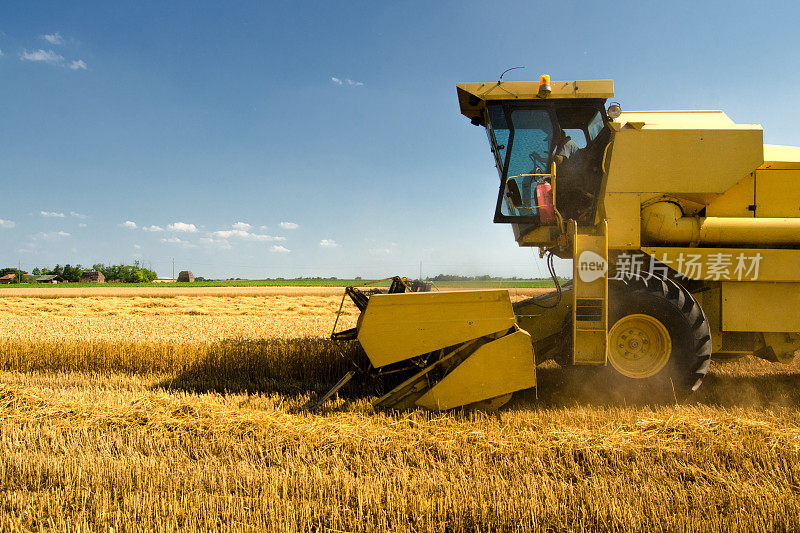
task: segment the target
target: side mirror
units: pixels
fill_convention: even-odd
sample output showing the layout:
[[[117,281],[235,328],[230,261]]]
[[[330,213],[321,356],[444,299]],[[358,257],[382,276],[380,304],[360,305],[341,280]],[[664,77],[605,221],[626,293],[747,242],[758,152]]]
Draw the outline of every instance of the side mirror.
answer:
[[[511,201],[513,206],[517,208],[522,207],[523,202],[521,192],[518,185],[517,181],[512,179],[506,181],[506,195]]]

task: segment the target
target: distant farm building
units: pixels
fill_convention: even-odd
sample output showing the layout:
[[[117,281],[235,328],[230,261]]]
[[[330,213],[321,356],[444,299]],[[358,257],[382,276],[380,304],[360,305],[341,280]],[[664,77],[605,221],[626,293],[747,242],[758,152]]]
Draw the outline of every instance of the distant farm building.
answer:
[[[80,278],[80,282],[85,283],[105,283],[105,277],[101,272],[97,271],[86,271],[82,273]]]
[[[195,280],[193,273],[190,271],[181,271],[178,276],[177,282],[194,282]]]
[[[9,284],[13,283],[14,280],[16,275],[12,273],[0,277],[0,284]]]
[[[151,282],[156,283],[174,283],[175,279],[167,277],[157,277]]]
[[[32,277],[36,282],[40,283],[55,284],[61,283],[65,283],[67,280],[59,275],[49,274],[51,275],[36,275]]]

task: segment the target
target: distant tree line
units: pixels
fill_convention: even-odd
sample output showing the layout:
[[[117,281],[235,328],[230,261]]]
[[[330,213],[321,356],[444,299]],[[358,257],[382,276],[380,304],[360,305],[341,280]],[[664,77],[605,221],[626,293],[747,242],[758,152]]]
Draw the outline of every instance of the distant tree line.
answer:
[[[10,267],[0,269],[0,277],[3,277],[9,274],[14,274],[14,278],[13,283],[28,283],[32,281],[24,276],[29,273],[12,267]]]
[[[92,270],[101,272],[107,281],[114,281],[128,283],[137,283],[152,282],[157,276],[157,272],[142,267],[137,260],[133,265],[113,265],[107,266],[103,264],[97,264],[93,265]]]
[[[489,275],[471,276],[463,276],[448,274],[439,274],[433,277],[427,277],[425,281],[444,282],[488,281],[507,281],[526,280],[531,278],[519,278],[515,276],[510,278],[504,277],[494,277]]]
[[[310,276],[308,277],[300,276],[302,277],[288,278],[281,277],[271,278],[267,278],[265,279],[278,280],[337,280],[340,279],[336,276],[328,277]],[[358,280],[362,280],[361,279],[360,275],[352,279]],[[234,278],[228,278],[232,281]],[[235,278],[237,280],[242,278]],[[346,279],[351,279],[349,278],[343,278]]]
[[[52,269],[45,267],[37,267],[33,269],[32,274],[35,275],[56,275],[60,276],[69,282],[78,282],[85,269],[80,265],[72,266],[69,264],[62,266],[58,264]]]
[[[57,275],[69,282],[78,282],[85,271],[98,271],[102,273],[106,281],[111,282],[136,283],[152,282],[157,276],[156,272],[145,268],[137,261],[132,265],[112,265],[96,264],[89,268],[79,264],[74,266],[67,264],[62,267],[59,263],[52,268],[44,267],[37,267],[32,270],[31,275]],[[0,277],[9,274],[16,274],[14,283],[35,283],[34,279],[27,277],[28,272],[9,267],[0,269]]]

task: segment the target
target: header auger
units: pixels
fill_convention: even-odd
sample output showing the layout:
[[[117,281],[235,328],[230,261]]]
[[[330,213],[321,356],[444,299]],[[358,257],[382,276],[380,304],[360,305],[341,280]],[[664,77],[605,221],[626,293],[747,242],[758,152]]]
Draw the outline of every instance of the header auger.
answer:
[[[736,124],[720,111],[669,111],[623,112],[616,102],[606,107],[615,90],[611,80],[552,81],[545,75],[537,82],[458,83],[457,93],[461,111],[473,125],[485,128],[500,180],[493,221],[511,224],[518,245],[536,247],[547,256],[557,291],[512,304],[507,291],[408,292],[408,281],[397,277],[388,293],[367,294],[351,287],[346,291],[361,312],[355,329],[333,335],[334,340],[357,339],[365,350],[375,375],[401,376],[375,404],[379,407],[445,409],[460,407],[498,408],[516,391],[536,386],[535,364],[552,358],[562,365],[585,365],[656,390],[666,386],[679,398],[698,388],[709,368],[712,354],[733,355],[752,353],[771,361],[789,363],[800,346],[800,148],[763,144],[761,126]],[[554,256],[573,260],[573,281],[560,287],[551,265]]]

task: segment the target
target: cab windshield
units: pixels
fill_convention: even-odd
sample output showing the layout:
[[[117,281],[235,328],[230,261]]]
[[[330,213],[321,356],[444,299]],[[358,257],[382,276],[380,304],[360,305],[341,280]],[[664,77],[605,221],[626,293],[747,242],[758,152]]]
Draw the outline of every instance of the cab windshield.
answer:
[[[517,217],[535,216],[538,211],[533,199],[536,186],[541,177],[534,174],[545,174],[551,162],[554,146],[554,126],[550,112],[546,109],[515,109],[506,114],[500,105],[489,106],[490,127],[487,129],[501,180],[514,182],[509,184],[515,194],[504,194],[500,207],[501,215]]]
[[[516,110],[511,113],[511,119],[513,130],[507,176],[527,174],[544,173],[549,165],[553,140],[553,124],[548,110],[537,109],[539,110]]]
[[[554,128],[550,112],[545,109],[523,109],[513,110],[507,116],[500,105],[489,106],[490,124],[487,131],[501,179],[505,176],[525,174],[543,173],[548,168],[553,150]],[[506,160],[510,149],[510,157]]]

